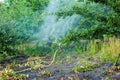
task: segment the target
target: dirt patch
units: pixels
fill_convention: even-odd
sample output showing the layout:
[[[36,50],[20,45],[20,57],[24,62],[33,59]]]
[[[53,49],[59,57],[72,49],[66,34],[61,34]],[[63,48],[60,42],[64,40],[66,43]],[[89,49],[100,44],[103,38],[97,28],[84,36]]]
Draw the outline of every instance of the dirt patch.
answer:
[[[73,80],[71,79],[76,80],[84,80],[82,79],[89,80],[102,80],[104,78],[108,77],[113,80],[120,80],[120,71],[114,71],[114,73],[110,75],[106,74],[106,70],[107,71],[112,68],[112,64],[110,63],[106,63],[102,65],[100,65],[96,67],[91,70],[78,72],[73,72],[71,71],[73,67],[77,66],[81,66],[81,64],[84,64],[80,61],[79,60],[79,56],[77,55],[72,55],[65,58],[61,58],[61,59],[54,62],[51,66],[47,66],[45,67],[32,70],[31,71],[31,66],[26,65],[27,62],[31,62],[32,65],[33,62],[37,64],[39,63],[43,65],[48,65],[50,63],[51,59],[51,57],[50,56],[44,57],[39,57],[26,59],[22,58],[16,58],[16,63],[11,67],[14,71],[18,72],[16,71],[22,71],[17,73],[20,74],[26,74],[28,76],[27,80],[33,80],[31,79],[42,80]],[[50,72],[48,73],[50,74],[46,73],[48,75],[50,76],[41,76],[40,72],[41,73],[46,71]],[[12,62],[8,63],[3,65],[2,63],[1,65],[3,68],[2,69],[6,67],[9,63],[9,66]],[[35,62],[36,61],[38,62]]]

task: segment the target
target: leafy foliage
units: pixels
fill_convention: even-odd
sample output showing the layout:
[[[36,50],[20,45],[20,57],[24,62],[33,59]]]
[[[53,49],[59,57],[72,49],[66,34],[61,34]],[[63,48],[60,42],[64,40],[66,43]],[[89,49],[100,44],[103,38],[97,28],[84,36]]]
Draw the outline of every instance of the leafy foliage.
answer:
[[[10,51],[14,46],[15,45],[22,44],[22,43],[30,41],[31,37],[33,34],[34,33],[35,33],[39,26],[40,21],[42,21],[43,17],[41,15],[43,10],[48,3],[48,0],[21,0],[23,1],[15,0],[6,0],[6,2],[4,3],[0,3],[0,16],[1,14],[0,19],[0,53],[8,52],[12,52]]]
[[[120,8],[119,3],[120,5],[120,1],[118,1],[118,0],[114,2],[113,0],[88,0],[84,1],[82,0],[78,0],[78,2],[74,3],[72,9],[68,10],[65,12],[65,16],[71,16],[72,14],[76,14],[80,15],[82,19],[80,20],[79,25],[77,29],[73,29],[69,31],[69,32],[63,40],[65,41],[63,42],[79,41],[81,39],[102,39],[106,36],[109,37],[113,36],[120,37]],[[62,16],[60,12],[58,12],[58,16]],[[61,10],[64,11],[64,8]]]
[[[51,47],[43,45],[41,47],[41,45],[37,43],[37,44],[30,45],[26,45],[25,48],[26,55],[31,56],[37,56],[42,55],[40,56],[45,55],[49,53],[53,51],[52,50]]]

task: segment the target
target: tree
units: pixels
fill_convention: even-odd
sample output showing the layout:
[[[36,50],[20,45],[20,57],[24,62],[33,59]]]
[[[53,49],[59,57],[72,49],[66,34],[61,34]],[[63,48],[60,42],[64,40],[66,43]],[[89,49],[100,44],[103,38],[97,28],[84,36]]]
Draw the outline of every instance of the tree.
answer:
[[[68,11],[61,10],[65,12],[66,15],[64,16],[71,16],[73,14],[77,14],[82,16],[83,17],[81,21],[79,22],[80,24],[77,30],[70,30],[70,32],[62,39],[66,42],[71,41],[77,41],[81,39],[95,39],[99,38],[100,39],[104,38],[104,36],[111,37],[113,36],[120,37],[120,0],[84,0],[86,1],[82,0],[78,0],[78,2],[77,2],[72,6],[72,10],[66,10]],[[59,15],[57,16],[62,16],[60,12],[61,12],[61,11],[57,13]]]
[[[16,44],[17,45],[30,41],[31,37],[36,31],[39,27],[39,22],[42,21],[43,18],[41,16],[43,10],[48,3],[48,0],[20,0],[22,1],[16,0],[8,0],[4,3],[0,3],[0,53],[9,53],[11,52],[12,54],[13,48]],[[36,8],[35,10],[36,6],[33,6],[38,2],[37,9]],[[30,2],[33,1],[35,2]],[[39,5],[40,4],[42,5]]]

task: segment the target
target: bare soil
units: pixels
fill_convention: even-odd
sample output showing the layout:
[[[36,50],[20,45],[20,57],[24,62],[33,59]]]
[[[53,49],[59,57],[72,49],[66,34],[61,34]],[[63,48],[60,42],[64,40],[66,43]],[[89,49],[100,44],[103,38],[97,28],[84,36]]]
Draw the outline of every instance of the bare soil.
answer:
[[[112,70],[112,66],[114,66],[110,63],[105,63],[96,67],[91,70],[90,70],[83,72],[72,72],[71,69],[75,66],[81,66],[78,63],[78,57],[80,56],[76,55],[72,55],[72,57],[71,55],[68,62],[65,57],[61,57],[56,61],[54,61],[54,63],[52,65],[48,66],[38,69],[31,70],[30,67],[31,66],[25,65],[28,61],[29,59],[29,62],[32,58],[27,58],[21,57],[17,58],[4,61],[4,63],[1,63],[1,65],[0,70],[4,69],[7,65],[9,65],[13,63],[13,61],[16,61],[15,65],[23,65],[21,66],[16,66],[10,67],[17,72],[19,73],[17,74],[26,74],[28,76],[27,80],[101,80],[107,77],[111,78],[109,79],[112,80],[120,80],[120,70],[116,71],[112,71],[111,74],[109,70]],[[43,60],[44,62],[40,64],[47,65],[50,63],[51,59],[51,57],[49,56],[46,57],[33,58],[34,59],[39,61],[39,59]],[[41,76],[40,73],[44,71],[49,71],[50,73],[50,75],[48,76]],[[109,71],[109,73],[106,72]],[[18,72],[19,71],[21,72]]]

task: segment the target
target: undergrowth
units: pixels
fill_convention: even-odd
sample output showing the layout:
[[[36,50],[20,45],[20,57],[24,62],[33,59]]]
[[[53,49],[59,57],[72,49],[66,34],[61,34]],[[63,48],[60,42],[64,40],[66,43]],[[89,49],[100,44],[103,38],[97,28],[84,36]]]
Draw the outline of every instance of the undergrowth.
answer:
[[[14,71],[11,69],[6,68],[1,71],[0,72],[0,80],[26,80],[27,78],[27,76],[23,74],[16,74],[15,71]]]
[[[68,53],[71,53],[79,55],[81,58],[81,56],[85,58],[86,57],[93,57],[94,55],[94,59],[96,56],[96,60],[99,60],[101,64],[102,63],[111,62],[114,64],[118,55],[120,52],[120,39],[116,38],[115,38],[111,37],[113,38],[108,38],[107,40],[107,38],[103,40],[97,39],[91,40],[90,39],[88,43],[83,45],[82,47],[81,44],[78,44],[74,46],[71,49],[71,46],[64,46],[64,43],[62,47],[61,45],[61,52],[60,50],[57,54],[57,58],[59,59],[59,56],[68,57],[67,59],[68,60],[66,61],[71,60],[68,55],[71,55]],[[49,55],[53,56],[54,52],[60,47],[56,44],[58,43],[53,43],[49,45],[50,44],[44,43],[33,43],[35,44],[31,43],[33,44],[23,44],[19,46],[16,47],[20,50],[23,50],[26,55],[31,56],[41,56],[49,54]],[[83,47],[85,48],[82,48]],[[82,50],[83,49],[85,50]],[[56,60],[57,62],[57,59]]]
[[[87,56],[91,56],[98,55],[95,57],[99,57],[97,58],[99,59],[101,63],[112,62],[114,64],[117,58],[120,53],[120,39],[116,38],[108,38],[110,39],[102,40],[91,40],[88,45],[87,48],[86,52],[85,50]]]
[[[76,47],[72,48],[72,51],[69,51],[69,49],[67,50],[63,45],[60,51],[59,48],[57,45],[49,46],[42,46],[39,44],[27,44],[21,45],[17,47],[15,47],[19,49],[24,51],[26,55],[33,56],[39,56],[39,57],[34,57],[34,60],[33,57],[29,58],[25,66],[30,66],[30,70],[37,70],[44,69],[45,67],[54,63],[56,64],[71,63],[71,62],[73,63],[76,59],[77,63],[76,61],[74,65],[71,69],[71,72],[84,72],[92,70],[95,68],[100,66],[101,64],[110,62],[111,63],[115,64],[118,58],[118,56],[120,52],[120,39],[116,38],[108,38],[110,39],[101,40],[97,40],[99,39],[89,41],[89,42],[86,47],[86,50],[81,50],[77,51],[76,52]],[[0,72],[0,80],[20,79],[24,79],[23,80],[27,78],[26,75],[20,75],[15,73],[12,69],[6,68],[1,71]],[[51,75],[52,74],[48,71],[42,71],[44,72],[40,72],[39,75],[41,77],[50,77]],[[116,67],[115,65],[115,67],[107,71],[106,70],[106,74],[111,74],[115,71],[119,71],[120,69],[120,67]],[[12,61],[14,62],[9,66],[12,67],[16,67],[18,66],[16,61]],[[108,80],[110,79],[106,78],[102,80]],[[47,58],[49,58],[48,61],[43,61],[45,60],[43,59],[47,60]],[[81,47],[77,48],[77,49],[81,49]],[[45,58],[44,58],[43,54],[45,54]],[[46,55],[50,53],[52,54],[48,55]],[[58,66],[61,68],[62,68],[62,66]],[[112,70],[113,70],[113,72],[109,72]],[[41,56],[42,54],[42,57],[40,57]],[[37,54],[34,54],[35,53]]]

